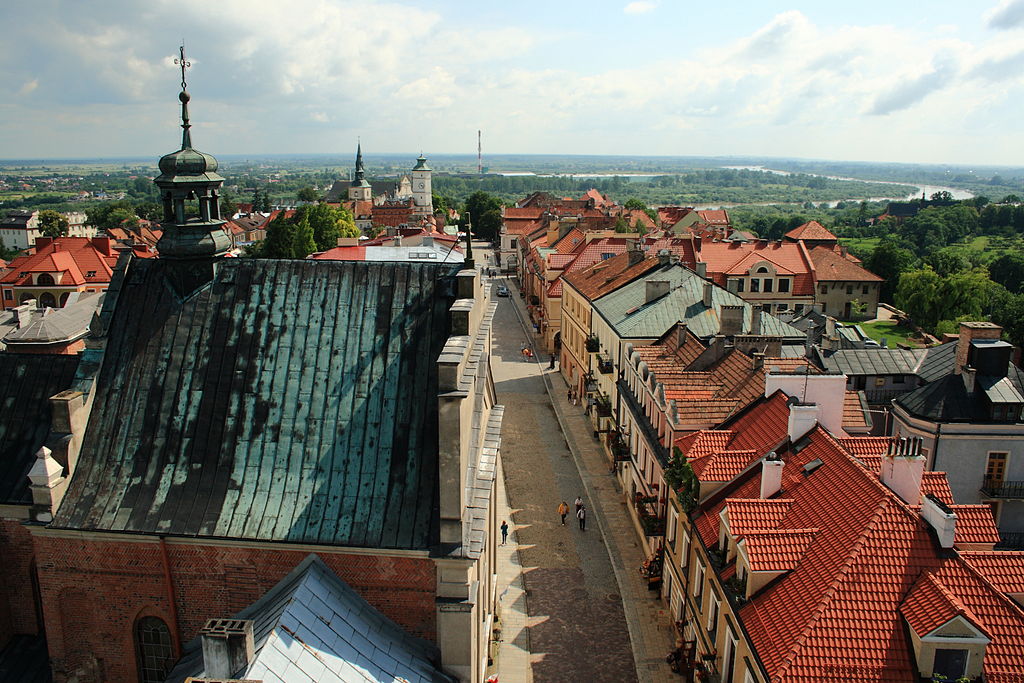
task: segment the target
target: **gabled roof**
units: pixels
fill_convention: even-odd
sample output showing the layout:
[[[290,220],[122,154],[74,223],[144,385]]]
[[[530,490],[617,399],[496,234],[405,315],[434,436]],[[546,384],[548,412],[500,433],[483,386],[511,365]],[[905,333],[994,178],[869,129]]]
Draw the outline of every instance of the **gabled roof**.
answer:
[[[820,530],[816,529],[782,529],[750,531],[745,534],[743,540],[750,570],[774,572],[789,571],[797,567]]]
[[[45,444],[51,428],[52,411],[49,398],[61,392],[70,389],[79,364],[79,355],[28,354],[1,352],[0,357],[0,421],[0,504],[28,504],[32,502],[27,475],[36,459],[34,454]]]
[[[591,301],[612,291],[656,267],[659,262],[655,259],[643,259],[636,263],[630,265],[630,256],[627,252],[572,272],[563,274],[562,279],[576,290],[586,299]]]
[[[720,313],[721,305],[743,306],[744,329],[748,334],[752,327],[753,307],[738,296],[719,286],[712,288],[712,307],[706,307],[703,302],[705,279],[680,264],[670,264],[649,270],[644,275],[593,301],[594,307],[620,337],[626,339],[656,339],[677,322],[683,320],[698,337],[706,338],[717,334],[721,328]],[[761,333],[803,341],[805,335],[772,315],[764,314],[761,318]],[[646,301],[648,281],[665,281],[669,283],[669,293],[651,301]]]
[[[810,251],[810,257],[814,265],[817,282],[880,282],[884,280],[850,260],[828,248],[819,246]]]
[[[706,209],[704,210],[697,210],[697,212],[703,222],[713,226],[726,226],[730,224],[730,220],[727,210],[723,209],[712,210]]]
[[[932,574],[928,572],[913,588],[900,608],[901,613],[920,638],[926,636],[957,617],[963,618],[976,628],[985,633],[978,617],[970,610]]]
[[[104,300],[105,293],[86,293],[80,297],[78,292],[73,292],[74,302],[71,298],[63,308],[55,309],[48,308],[30,313],[29,322],[13,330],[2,338],[3,343],[10,345],[25,344],[62,344],[80,339],[88,334],[90,322]]]
[[[836,235],[832,233],[818,222],[812,220],[797,227],[785,234],[785,237],[794,240],[802,240],[837,241],[838,239]]]
[[[55,279],[57,286],[68,286],[109,283],[119,253],[111,250],[109,238],[60,237],[55,239],[38,238],[35,253],[17,258],[10,262],[8,272],[0,279],[0,283],[7,285],[31,285],[33,273],[59,273]]]
[[[1004,594],[1024,595],[1024,553],[1016,552],[986,551],[965,551],[960,553],[961,557],[978,573]]]
[[[440,665],[440,654],[433,644],[410,635],[389,618],[379,612],[326,566],[318,556],[310,555],[258,600],[231,618],[253,621],[254,655],[249,665],[233,673],[232,679],[272,681],[279,683],[316,683],[327,681],[338,683],[392,683],[399,680],[414,683],[454,683],[455,679],[444,673]],[[183,656],[167,678],[168,683],[181,683],[189,677],[205,678],[201,636],[185,645]]]
[[[916,375],[928,354],[926,349],[866,348],[862,349],[842,349],[830,352],[817,352],[825,369],[852,375]]]
[[[111,315],[94,404],[76,470],[53,527],[383,548],[426,549],[437,539],[437,359],[448,337],[448,310],[453,301],[453,265],[240,259],[221,262],[213,280],[182,302],[166,281],[180,276],[173,261],[132,261],[117,296],[108,297],[103,316]]]
[[[793,278],[791,293],[795,295],[814,295],[813,266],[802,243],[757,241],[747,242],[703,240],[697,258],[706,264],[708,276],[714,279],[718,284],[724,285],[729,274],[739,275],[760,261],[769,262],[783,274],[791,274]]]

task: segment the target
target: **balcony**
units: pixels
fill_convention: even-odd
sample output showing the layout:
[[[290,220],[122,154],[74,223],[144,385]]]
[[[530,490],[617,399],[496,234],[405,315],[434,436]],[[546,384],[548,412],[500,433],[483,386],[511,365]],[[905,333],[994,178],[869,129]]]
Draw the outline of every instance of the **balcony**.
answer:
[[[597,358],[598,369],[601,374],[611,374],[613,371],[613,365],[611,359],[603,354],[599,354]]]
[[[634,421],[639,427],[641,434],[663,468],[667,466],[670,456],[669,450],[662,445],[660,437],[650,422],[642,408],[636,400],[628,384],[625,380],[620,379],[617,383],[620,398],[632,415]]]
[[[585,343],[585,347],[588,352],[595,353],[600,350],[600,342],[599,338],[594,335],[591,335],[586,338]]]
[[[981,489],[982,494],[990,498],[1020,499],[1024,499],[1024,481],[986,480]]]

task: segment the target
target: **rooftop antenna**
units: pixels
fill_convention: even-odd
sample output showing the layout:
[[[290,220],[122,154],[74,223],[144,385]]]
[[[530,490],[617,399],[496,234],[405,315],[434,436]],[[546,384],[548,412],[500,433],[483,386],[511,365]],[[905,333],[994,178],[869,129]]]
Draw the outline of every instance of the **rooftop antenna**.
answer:
[[[482,132],[478,128],[478,175],[482,175]]]
[[[180,66],[181,72],[181,84],[182,90],[179,97],[182,107],[182,126],[183,130],[182,149],[191,148],[190,127],[187,104],[191,97],[187,94],[186,73],[186,69],[192,66],[190,61],[186,60],[184,44],[184,40],[182,40],[182,44],[179,49],[180,57],[173,60],[176,65]]]

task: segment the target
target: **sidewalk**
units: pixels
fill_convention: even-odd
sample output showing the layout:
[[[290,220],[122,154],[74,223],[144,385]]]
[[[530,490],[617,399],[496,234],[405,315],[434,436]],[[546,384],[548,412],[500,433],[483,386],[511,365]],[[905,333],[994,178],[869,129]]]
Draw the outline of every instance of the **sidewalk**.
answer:
[[[641,579],[638,569],[645,558],[616,480],[609,472],[609,463],[581,406],[573,406],[566,399],[566,385],[557,370],[547,370],[547,355],[540,354],[521,371],[543,380],[543,385],[583,488],[585,503],[590,513],[589,525],[600,533],[618,588],[616,602],[620,602],[628,631],[637,681],[678,681],[679,677],[672,674],[663,657],[674,647],[674,634],[666,607]],[[501,548],[498,553],[508,553],[510,562],[500,562],[499,590],[507,598],[502,600],[503,627],[498,669],[504,682],[531,680],[531,661],[530,617],[513,614],[521,609],[530,612],[530,592],[522,590],[530,585],[530,580],[523,582],[522,567],[511,555],[511,551]],[[524,336],[536,346],[538,338],[528,325],[526,312],[515,282],[507,280],[513,296],[509,298],[515,310]],[[515,535],[510,534],[510,540],[522,542],[517,532],[521,524],[512,524]],[[580,643],[580,647],[601,648],[600,643]],[[507,510],[499,507],[499,516]]]

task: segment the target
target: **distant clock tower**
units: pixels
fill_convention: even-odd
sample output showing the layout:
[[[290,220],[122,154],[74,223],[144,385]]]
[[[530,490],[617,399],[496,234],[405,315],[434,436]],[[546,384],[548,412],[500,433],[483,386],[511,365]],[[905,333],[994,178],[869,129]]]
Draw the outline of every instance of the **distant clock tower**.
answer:
[[[431,173],[432,169],[426,163],[426,159],[422,154],[418,157],[416,166],[412,170],[412,194],[415,206],[414,210],[417,215],[428,216],[433,215],[432,198]]]
[[[355,172],[355,176],[348,191],[348,196],[349,200],[362,201],[367,201],[372,200],[372,189],[369,183],[365,179],[365,170],[361,153],[361,143],[357,145],[357,152]]]

